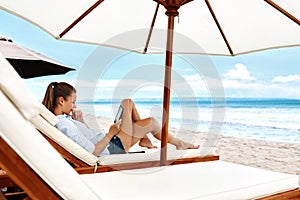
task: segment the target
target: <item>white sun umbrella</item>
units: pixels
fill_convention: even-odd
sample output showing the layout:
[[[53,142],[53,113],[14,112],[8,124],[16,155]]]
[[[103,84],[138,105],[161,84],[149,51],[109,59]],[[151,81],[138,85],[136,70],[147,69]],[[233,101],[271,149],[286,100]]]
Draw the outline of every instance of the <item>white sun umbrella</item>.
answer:
[[[12,0],[8,1],[0,0],[0,8],[16,15],[20,16],[37,25],[49,33],[55,38],[60,39],[110,46],[143,53],[149,53],[166,52],[166,64],[164,99],[163,130],[162,128],[163,139],[162,143],[161,164],[165,165],[166,155],[166,141],[168,130],[169,109],[171,80],[172,56],[173,52],[178,53],[220,55],[237,55],[267,49],[300,45],[300,0],[294,0],[175,0],[113,0],[105,1],[87,0],[83,1],[77,0],[58,0],[44,1],[32,0],[22,1]],[[188,45],[181,39],[182,35],[187,37],[197,45]],[[123,37],[118,40],[113,38],[123,33]],[[165,31],[166,34],[162,35],[160,30],[168,30],[172,31]],[[164,44],[167,44],[166,48],[157,48]],[[127,34],[133,31],[135,34]],[[178,17],[178,21],[174,17]]]
[[[179,23],[175,22],[175,31],[189,37],[203,48],[203,52],[198,52],[189,47],[178,45],[175,37],[173,51],[177,53],[200,53],[222,55],[233,55],[271,48],[299,45],[300,41],[299,35],[300,3],[298,0],[213,0],[206,1],[204,0],[174,0],[170,1],[164,0],[155,0],[163,2],[189,2],[178,9],[179,15]],[[143,47],[146,43],[148,35],[138,35],[137,42],[141,43],[137,45],[128,46],[128,43],[120,41],[120,43],[110,43],[109,39],[116,35],[138,29],[149,29],[156,9],[157,3],[152,0],[113,0],[107,1],[85,0],[87,1],[65,0],[39,1],[38,0],[18,1],[8,1],[0,0],[0,8],[14,14],[20,16],[37,25],[49,33],[54,37],[66,40],[87,42],[88,43],[106,45],[131,50],[137,46]],[[166,29],[168,21],[165,15],[166,9],[160,5],[154,26],[155,29]],[[149,53],[155,51],[151,49],[151,38],[148,50]],[[228,43],[227,47],[224,36]],[[144,48],[139,50],[143,52]],[[163,54],[165,50],[161,50]]]

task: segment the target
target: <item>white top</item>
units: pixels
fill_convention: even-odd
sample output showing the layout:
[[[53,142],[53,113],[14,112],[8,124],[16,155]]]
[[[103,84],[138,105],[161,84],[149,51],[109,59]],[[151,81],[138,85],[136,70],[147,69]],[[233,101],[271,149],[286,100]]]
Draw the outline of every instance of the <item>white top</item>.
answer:
[[[95,144],[99,141],[105,137],[106,133],[93,130],[94,129],[89,129],[85,124],[79,121],[73,119],[69,116],[65,115],[59,115],[57,116],[59,120],[57,124],[55,126],[63,133],[86,150],[91,153],[93,153],[95,148]],[[109,155],[110,154],[107,148],[108,146],[107,144],[106,148],[97,156]]]

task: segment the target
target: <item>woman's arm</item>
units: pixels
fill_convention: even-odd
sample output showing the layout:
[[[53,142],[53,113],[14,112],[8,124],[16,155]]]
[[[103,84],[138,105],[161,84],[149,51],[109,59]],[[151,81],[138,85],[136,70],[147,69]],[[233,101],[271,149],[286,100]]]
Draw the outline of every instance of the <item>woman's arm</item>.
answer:
[[[109,143],[111,139],[112,139],[114,135],[119,134],[117,133],[121,130],[120,129],[121,120],[119,120],[119,121],[111,125],[109,131],[104,138],[99,141],[99,142],[95,144],[95,148],[93,154],[97,156],[100,154]]]

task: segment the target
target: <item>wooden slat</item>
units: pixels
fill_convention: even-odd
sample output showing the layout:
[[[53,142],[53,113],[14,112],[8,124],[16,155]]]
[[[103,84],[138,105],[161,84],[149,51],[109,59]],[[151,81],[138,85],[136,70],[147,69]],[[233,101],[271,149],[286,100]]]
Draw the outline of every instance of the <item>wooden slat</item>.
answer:
[[[0,175],[0,188],[7,188],[8,191],[3,194],[4,196],[7,200],[21,200],[19,199],[25,200],[26,196],[27,198],[28,196],[24,191],[23,193],[22,189],[13,182],[8,175],[4,174],[6,175]],[[0,199],[1,200],[1,197]]]
[[[0,167],[8,173],[10,178],[18,185],[33,199],[41,199],[45,200],[47,199],[51,200],[60,199],[58,195],[39,177],[10,146],[4,141],[2,137],[0,137]]]
[[[14,192],[12,193],[5,193],[4,196],[5,196],[7,200],[30,200],[30,199],[26,193],[24,192]]]

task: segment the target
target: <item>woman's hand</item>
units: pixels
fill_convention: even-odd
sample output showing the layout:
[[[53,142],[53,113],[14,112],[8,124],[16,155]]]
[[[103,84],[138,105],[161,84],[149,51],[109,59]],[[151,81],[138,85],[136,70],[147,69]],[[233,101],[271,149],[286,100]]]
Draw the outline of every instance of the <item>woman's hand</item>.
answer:
[[[71,116],[74,120],[81,121],[83,123],[85,123],[83,119],[83,116],[82,111],[78,110],[72,110],[72,116]]]
[[[109,143],[114,136],[114,135],[118,134],[118,133],[120,130],[121,120],[119,120],[119,121],[115,123],[110,126],[109,131],[104,138],[97,143],[95,145],[95,149],[93,153],[94,155],[98,156],[104,149]]]
[[[115,134],[116,136],[120,130],[121,120],[118,121],[110,126],[108,133],[108,136],[109,134],[112,138]]]

